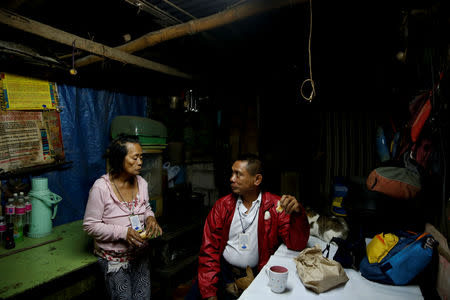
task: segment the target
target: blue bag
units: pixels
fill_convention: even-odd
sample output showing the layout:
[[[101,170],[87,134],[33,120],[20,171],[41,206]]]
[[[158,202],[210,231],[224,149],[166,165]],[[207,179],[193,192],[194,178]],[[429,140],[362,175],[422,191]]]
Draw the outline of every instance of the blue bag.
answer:
[[[416,234],[404,233],[400,235],[396,233],[400,239],[398,242],[380,262],[376,263],[369,263],[367,254],[360,263],[360,271],[362,276],[367,279],[376,282],[394,285],[405,285],[409,283],[419,274],[423,271],[430,262],[432,258],[434,249],[436,248],[437,242],[429,233]]]

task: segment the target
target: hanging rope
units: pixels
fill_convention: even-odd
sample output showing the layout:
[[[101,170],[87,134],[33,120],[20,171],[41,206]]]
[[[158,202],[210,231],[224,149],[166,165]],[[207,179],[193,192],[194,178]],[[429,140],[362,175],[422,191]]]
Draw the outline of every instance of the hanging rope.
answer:
[[[315,90],[315,86],[314,82],[312,78],[311,55],[311,46],[312,26],[312,0],[310,0],[310,23],[309,40],[308,45],[309,65],[309,75],[310,75],[308,79],[304,80],[301,86],[300,91],[303,98],[308,101],[311,102],[313,98],[314,98],[316,94]],[[308,98],[305,96],[303,90],[306,83],[308,83],[308,81],[311,85],[311,92]]]
[[[75,39],[72,44],[72,67],[69,72],[70,72],[71,75],[76,75],[77,73],[77,71],[75,67],[75,58],[74,60],[76,48],[75,43]]]

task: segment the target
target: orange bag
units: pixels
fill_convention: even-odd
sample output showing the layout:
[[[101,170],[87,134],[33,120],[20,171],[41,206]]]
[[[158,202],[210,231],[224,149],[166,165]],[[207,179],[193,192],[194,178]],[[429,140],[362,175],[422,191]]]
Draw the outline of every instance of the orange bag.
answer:
[[[416,172],[404,167],[379,167],[372,171],[369,175],[366,181],[366,185],[369,190],[379,192],[396,199],[413,199],[421,189],[420,175]]]

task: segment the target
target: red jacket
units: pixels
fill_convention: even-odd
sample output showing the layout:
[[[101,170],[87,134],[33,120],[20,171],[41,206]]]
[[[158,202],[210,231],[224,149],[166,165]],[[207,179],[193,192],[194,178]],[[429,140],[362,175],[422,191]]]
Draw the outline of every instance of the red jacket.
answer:
[[[280,238],[286,245],[290,249],[298,251],[303,250],[306,246],[309,236],[309,224],[304,209],[300,206],[302,212],[289,214],[276,212],[277,202],[281,197],[267,192],[263,192],[258,219],[258,251],[259,255],[258,272],[266,264],[270,257],[280,245]],[[201,249],[199,255],[198,281],[200,292],[203,298],[216,296],[220,269],[220,259],[228,240],[231,223],[233,218],[237,200],[236,195],[230,194],[216,201],[205,222]],[[267,211],[270,213],[270,217],[266,221],[264,217]]]

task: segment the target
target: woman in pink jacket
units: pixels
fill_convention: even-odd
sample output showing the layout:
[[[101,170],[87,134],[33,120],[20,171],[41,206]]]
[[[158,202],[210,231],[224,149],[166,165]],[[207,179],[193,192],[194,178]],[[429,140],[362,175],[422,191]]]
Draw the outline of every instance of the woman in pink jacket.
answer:
[[[109,160],[110,172],[96,180],[90,191],[85,213],[83,225],[85,231],[95,239],[94,253],[98,258],[99,264],[104,275],[107,290],[111,299],[150,299],[150,280],[149,259],[146,238],[163,234],[161,228],[155,219],[154,214],[149,204],[148,184],[139,174],[141,170],[143,153],[138,138],[134,136],[121,135],[109,144],[105,157]]]

